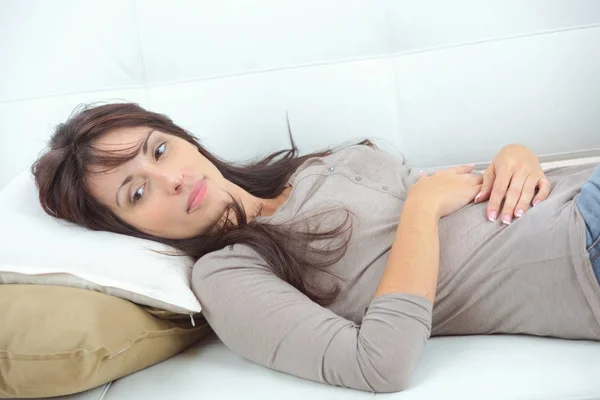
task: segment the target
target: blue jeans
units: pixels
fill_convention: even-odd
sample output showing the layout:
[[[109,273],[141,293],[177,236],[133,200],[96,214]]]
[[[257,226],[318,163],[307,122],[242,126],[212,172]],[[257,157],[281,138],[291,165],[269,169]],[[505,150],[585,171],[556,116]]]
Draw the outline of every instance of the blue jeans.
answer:
[[[582,188],[580,193],[575,197],[576,203],[585,222],[586,226],[586,246],[587,246],[594,273],[600,284],[600,164],[594,171],[592,175]]]

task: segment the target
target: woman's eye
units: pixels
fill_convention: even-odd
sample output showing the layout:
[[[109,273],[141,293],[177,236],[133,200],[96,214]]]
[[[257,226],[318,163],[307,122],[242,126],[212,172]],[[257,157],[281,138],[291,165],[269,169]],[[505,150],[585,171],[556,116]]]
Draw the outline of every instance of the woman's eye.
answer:
[[[132,197],[132,203],[134,204],[139,200],[141,199],[144,193],[144,186],[141,186],[135,191]]]
[[[166,150],[166,143],[162,143],[156,148],[155,155],[155,159],[157,160],[163,155]]]

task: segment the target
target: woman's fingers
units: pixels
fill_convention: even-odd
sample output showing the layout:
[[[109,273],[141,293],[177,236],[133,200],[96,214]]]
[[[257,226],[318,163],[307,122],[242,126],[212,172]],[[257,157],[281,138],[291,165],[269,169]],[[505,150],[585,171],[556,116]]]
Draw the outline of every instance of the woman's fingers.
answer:
[[[514,174],[511,178],[510,185],[506,193],[503,210],[502,209],[501,219],[504,224],[510,224],[516,212],[516,207],[521,197],[524,192],[524,188],[525,184],[528,174],[523,172],[518,174]]]
[[[438,174],[453,173],[463,174],[472,172],[473,168],[474,168],[474,164],[465,164],[460,166],[450,167],[445,169],[439,170],[434,173]]]
[[[551,185],[549,181],[545,175],[538,181],[538,186],[539,190],[537,194],[533,200],[532,205],[534,206],[541,201],[545,200],[549,195],[551,190]]]
[[[478,187],[479,191],[478,193],[481,193],[483,186],[484,181],[484,177],[480,175],[472,175],[472,179],[475,186],[476,185]]]
[[[514,217],[520,218],[524,213],[528,211],[537,186],[539,181],[536,177],[530,175],[526,180],[523,186],[522,192],[518,202],[514,210]]]
[[[476,196],[476,194],[480,192],[482,187],[482,179],[484,178],[480,177],[479,177],[481,180],[480,182],[476,184],[473,188],[473,195]]]
[[[511,180],[512,174],[508,168],[505,168],[499,171],[498,171],[492,187],[491,194],[487,209],[487,216],[489,220],[493,222],[497,219],[500,206],[505,196],[509,186]]]
[[[474,164],[465,164],[457,167],[454,167],[454,171],[458,173],[468,173],[472,172],[473,168],[474,168]]]
[[[512,173],[508,170],[499,172],[494,181],[488,206],[487,214],[490,221],[495,221],[499,216],[504,224],[510,224],[514,217],[520,218],[529,208],[532,203],[534,205],[547,198],[551,190],[551,185],[545,176],[539,178],[526,171],[521,171],[517,173]],[[482,190],[483,195],[476,198],[477,202],[483,201],[486,191],[486,185],[489,182],[484,178],[484,182]],[[504,204],[501,213],[499,213],[499,208],[504,200]],[[539,188],[538,194],[534,196],[536,188]]]
[[[493,165],[491,165],[484,171],[483,178],[483,183],[480,191],[475,198],[475,202],[477,203],[485,201],[489,199],[493,186],[496,176]]]

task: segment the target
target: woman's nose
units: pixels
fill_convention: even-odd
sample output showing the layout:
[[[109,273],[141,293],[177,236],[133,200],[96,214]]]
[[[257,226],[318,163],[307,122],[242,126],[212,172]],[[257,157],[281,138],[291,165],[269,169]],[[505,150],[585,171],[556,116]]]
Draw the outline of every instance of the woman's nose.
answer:
[[[160,181],[162,182],[162,186],[164,187],[168,194],[179,194],[183,189],[183,176],[181,173],[171,172],[161,172],[160,175]]]

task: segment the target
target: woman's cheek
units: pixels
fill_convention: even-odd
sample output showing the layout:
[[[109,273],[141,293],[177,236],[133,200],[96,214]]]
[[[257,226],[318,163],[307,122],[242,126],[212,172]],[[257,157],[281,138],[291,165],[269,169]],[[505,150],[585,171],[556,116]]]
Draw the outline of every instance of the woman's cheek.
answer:
[[[169,205],[162,201],[160,202],[156,202],[148,207],[146,211],[146,215],[150,221],[152,221],[154,225],[163,224],[163,221],[168,221],[174,219],[169,215],[174,213],[178,209],[173,205]]]

